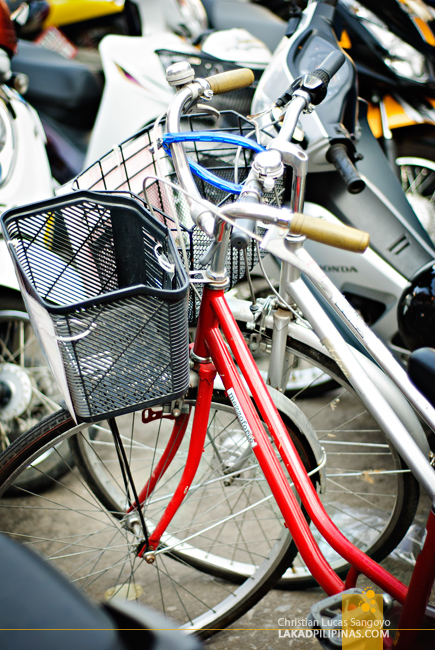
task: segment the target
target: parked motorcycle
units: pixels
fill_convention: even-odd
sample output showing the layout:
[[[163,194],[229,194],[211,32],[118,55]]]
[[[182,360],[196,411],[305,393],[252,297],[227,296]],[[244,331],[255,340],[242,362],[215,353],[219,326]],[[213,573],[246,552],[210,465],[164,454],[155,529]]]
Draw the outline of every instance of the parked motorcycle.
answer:
[[[339,0],[334,21],[334,28],[342,46],[354,60],[358,74],[360,95],[369,102],[368,122],[372,131],[382,146],[412,206],[427,230],[435,238],[435,213],[433,201],[435,189],[435,111],[435,86],[434,69],[435,63],[434,8],[423,2],[407,2],[363,0]],[[223,0],[204,0],[210,23],[217,29],[225,29],[242,23],[244,14],[249,13],[249,29],[254,34],[264,38],[273,51],[283,36],[293,34],[301,19],[301,8],[307,5],[306,0],[257,0],[246,12],[246,3]]]
[[[416,3],[399,2],[388,0],[382,3],[366,0],[362,3],[351,0],[341,0],[337,6],[336,30],[341,36],[341,41],[356,64],[361,96],[369,102],[368,118],[371,130],[381,143],[392,167],[396,171],[408,199],[428,232],[435,238],[435,211],[431,200],[435,189],[435,126],[435,38],[433,30],[434,11],[422,2]]]
[[[169,0],[153,5],[147,0],[28,0],[27,5],[30,16],[19,30],[19,36],[32,40],[45,40],[46,32],[58,30],[60,40],[63,36],[78,48],[97,48],[103,37],[109,34],[117,34],[135,36],[151,34],[157,27],[161,30],[168,26],[172,31],[188,38],[194,39],[207,28],[205,11],[200,0]],[[11,11],[23,11],[21,0],[7,0]]]
[[[434,246],[404,196],[396,177],[389,166],[368,126],[364,107],[360,107],[359,122],[357,118],[358,105],[355,67],[350,57],[332,82],[329,94],[316,113],[317,120],[306,114],[301,121],[304,136],[302,142],[309,155],[311,176],[308,181],[307,200],[321,209],[306,205],[306,212],[331,219],[337,218],[350,225],[367,229],[371,235],[371,271],[362,267],[368,259],[354,260],[329,255],[326,247],[316,246],[315,253],[325,271],[397,355],[406,355],[405,350],[435,344],[430,306],[432,300],[431,277],[433,270]],[[283,40],[259,83],[253,102],[252,112],[259,113],[270,107],[307,68],[338,46],[333,24],[335,3],[310,4],[303,13],[298,28],[290,38]],[[353,193],[353,184],[359,175],[364,179],[366,187],[361,195]],[[338,158],[331,153],[341,147],[342,153]],[[335,167],[340,171],[345,181],[335,172]],[[350,162],[357,166],[353,171]]]
[[[102,53],[101,60],[96,50],[89,49],[90,44],[94,49],[106,32],[96,29],[100,37],[92,37],[93,21],[79,20],[105,10],[109,18],[123,18],[125,24],[123,29],[114,29],[115,32],[129,34],[128,38],[142,34],[150,38],[157,33],[181,33],[193,40],[205,29],[205,13],[200,3],[193,1],[163,0],[157,4],[151,0],[138,0],[134,2],[62,2],[50,1],[50,11],[39,27],[59,25],[63,31],[78,47],[88,46],[74,58],[67,58],[61,53],[45,48],[29,40],[20,40],[19,52],[12,62],[13,72],[24,73],[30,78],[26,98],[37,110],[46,133],[48,154],[54,178],[62,184],[80,172],[84,165],[98,156],[92,151],[87,154],[89,143],[95,140],[91,135],[99,110],[104,87],[111,98],[111,108],[103,120],[103,153],[120,140],[115,124],[128,118],[127,104],[122,95],[118,95],[117,77],[124,76],[134,83],[137,78],[144,75],[144,59],[130,61],[137,73],[119,63],[112,70],[111,61],[114,52]],[[116,6],[123,9],[123,13],[113,13]],[[107,23],[107,31],[113,28],[112,22]],[[111,87],[115,81],[115,92]],[[146,69],[151,64],[147,60]],[[143,120],[136,127],[142,126]]]
[[[19,37],[30,40],[42,40],[46,46],[56,49],[56,41],[68,40],[75,47],[97,48],[101,39],[108,33],[116,33],[137,35],[141,33],[138,13],[136,4],[127,0],[28,0],[25,4],[18,0],[6,0],[14,19],[20,14],[17,27]]]
[[[3,449],[47,415],[58,409],[60,391],[52,375],[30,324],[10,260],[5,241],[0,237],[0,449]],[[21,97],[13,87],[17,81],[11,73],[10,58],[15,52],[15,34],[5,2],[0,0],[0,128],[1,135],[0,154],[0,207],[1,211],[23,203],[44,199],[53,194],[53,183],[45,146],[45,135],[36,111]],[[45,482],[44,472],[58,477],[67,471],[67,467],[56,454],[47,455],[41,466],[25,473],[26,487],[41,487]]]

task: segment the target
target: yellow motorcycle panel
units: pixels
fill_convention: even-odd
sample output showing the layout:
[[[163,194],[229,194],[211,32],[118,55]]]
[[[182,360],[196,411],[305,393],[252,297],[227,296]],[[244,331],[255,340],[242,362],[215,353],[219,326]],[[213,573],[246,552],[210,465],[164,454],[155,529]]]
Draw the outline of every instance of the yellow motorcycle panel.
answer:
[[[44,25],[45,29],[52,26],[59,27],[59,26],[73,24],[111,14],[122,12],[125,4],[124,0],[48,0],[50,7],[50,11]]]

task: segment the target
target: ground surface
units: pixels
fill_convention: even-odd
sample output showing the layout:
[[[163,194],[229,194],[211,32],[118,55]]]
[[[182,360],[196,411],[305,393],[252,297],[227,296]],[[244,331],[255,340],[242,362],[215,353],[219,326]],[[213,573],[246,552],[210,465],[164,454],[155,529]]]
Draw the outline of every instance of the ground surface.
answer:
[[[270,650],[292,648],[296,650],[304,650],[320,648],[318,641],[311,638],[291,638],[284,636],[286,628],[282,624],[282,618],[300,621],[305,619],[312,605],[325,597],[325,592],[318,588],[304,591],[289,591],[273,590],[245,616],[227,630],[219,633],[205,643],[206,650]],[[428,498],[421,498],[419,509],[413,528],[401,545],[399,551],[403,556],[413,552],[416,547],[413,540],[420,538],[425,516],[429,503]],[[413,568],[408,560],[393,554],[381,564],[406,584],[409,580]],[[435,647],[435,629],[425,642],[417,645],[418,650]],[[367,579],[361,579],[357,582],[359,587],[364,588],[370,584]],[[431,603],[435,594],[433,590]]]

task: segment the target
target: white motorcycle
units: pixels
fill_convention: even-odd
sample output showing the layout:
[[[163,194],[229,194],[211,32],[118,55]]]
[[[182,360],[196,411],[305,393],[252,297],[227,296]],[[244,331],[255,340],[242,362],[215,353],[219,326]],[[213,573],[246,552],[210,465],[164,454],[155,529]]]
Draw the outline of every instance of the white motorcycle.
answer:
[[[233,29],[226,32],[213,34],[204,40],[201,50],[168,30],[168,22],[159,12],[155,12],[153,24],[167,30],[140,37],[106,36],[101,43],[100,50],[106,83],[98,115],[88,148],[85,166],[90,165],[113,147],[117,156],[119,142],[126,139],[145,124],[153,122],[166,108],[173,91],[168,87],[165,76],[165,68],[172,63],[186,58],[201,76],[222,71],[233,64],[249,65],[258,71],[258,76],[267,67],[255,99],[257,107],[262,100],[261,108],[276,100],[271,94],[267,95],[267,87],[279,93],[282,84],[290,83],[292,76],[286,73],[283,64],[285,54],[299,36],[299,32],[290,40],[285,39],[273,59],[267,47],[243,29]],[[397,337],[398,329],[396,307],[401,295],[410,288],[409,275],[392,266],[388,258],[372,250],[357,259],[344,252],[332,252],[329,248],[310,243],[324,270],[347,296],[352,295],[374,330],[400,358],[408,353]],[[50,394],[43,404],[45,409],[50,408],[57,390],[47,375],[42,375],[48,387],[44,392],[39,384],[41,372],[15,372],[14,381],[8,378],[11,388],[2,398],[2,420],[13,424],[18,433],[29,427],[42,411],[40,394]],[[35,143],[34,157],[29,154],[29,140],[15,138],[15,157],[19,161],[19,144],[26,141],[26,159],[21,165],[28,165],[33,171],[22,176],[26,191],[35,185],[35,192],[32,196],[17,188],[4,203],[5,207],[46,198],[51,192],[51,180],[38,119],[22,99],[15,95],[12,100],[26,109],[28,127],[33,124]],[[17,284],[9,263],[9,256],[3,255],[0,282],[5,294],[19,301]],[[311,200],[304,208],[307,213],[333,221],[336,216],[320,202]],[[399,210],[395,209],[387,197],[378,192],[377,200],[392,222],[401,223]],[[425,264],[429,267],[435,255],[432,246],[420,236],[417,240],[421,257],[426,255]],[[149,1],[138,2],[143,12],[143,22],[151,30],[151,23],[145,19],[152,14]],[[237,97],[229,100],[232,104],[243,102],[247,113],[254,92],[252,88],[244,98]],[[14,326],[18,332],[23,332],[27,318],[20,302],[15,304],[21,305],[19,326]],[[295,373],[295,390],[304,385],[305,379]],[[234,309],[242,319],[245,309],[235,302]],[[2,435],[5,441],[13,434],[10,426]],[[21,354],[20,367],[32,366]],[[12,394],[17,396],[16,403],[21,406],[12,408]],[[19,179],[19,166],[14,166],[14,175]],[[32,365],[43,369],[44,362],[40,361]],[[306,132],[311,133],[308,121],[304,126]],[[4,302],[8,310],[15,305]],[[10,370],[10,364],[3,363],[4,368]],[[25,381],[24,376],[31,377],[30,383]],[[35,183],[28,184],[30,178],[35,179]],[[306,373],[312,381],[311,370]],[[308,11],[305,23],[311,18]],[[38,174],[43,175],[45,180],[39,179]]]
[[[19,289],[4,240],[0,239],[0,448],[4,448],[18,436],[33,426],[43,417],[57,409],[60,393],[33,332]],[[0,88],[0,126],[1,134],[0,157],[0,205],[2,211],[20,204],[33,202],[53,195],[53,184],[45,147],[45,135],[35,110],[12,88],[4,83]],[[41,470],[64,473],[66,467],[51,454]],[[36,470],[27,472],[28,486],[41,485],[43,481]]]

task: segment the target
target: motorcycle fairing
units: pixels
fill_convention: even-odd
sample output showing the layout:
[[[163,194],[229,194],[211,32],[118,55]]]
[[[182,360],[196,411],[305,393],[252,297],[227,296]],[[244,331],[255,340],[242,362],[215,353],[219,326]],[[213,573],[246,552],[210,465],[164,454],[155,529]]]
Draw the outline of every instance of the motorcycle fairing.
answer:
[[[399,273],[410,281],[423,267],[432,264],[435,256],[435,249],[428,235],[409,204],[397,178],[391,169],[379,145],[370,130],[364,110],[360,110],[361,135],[358,145],[358,152],[365,156],[356,165],[358,170],[368,182],[367,187],[359,196],[349,194],[338,174],[327,172],[319,173],[309,177],[307,184],[307,200],[321,205],[338,217],[343,223],[370,232],[370,246]]]

